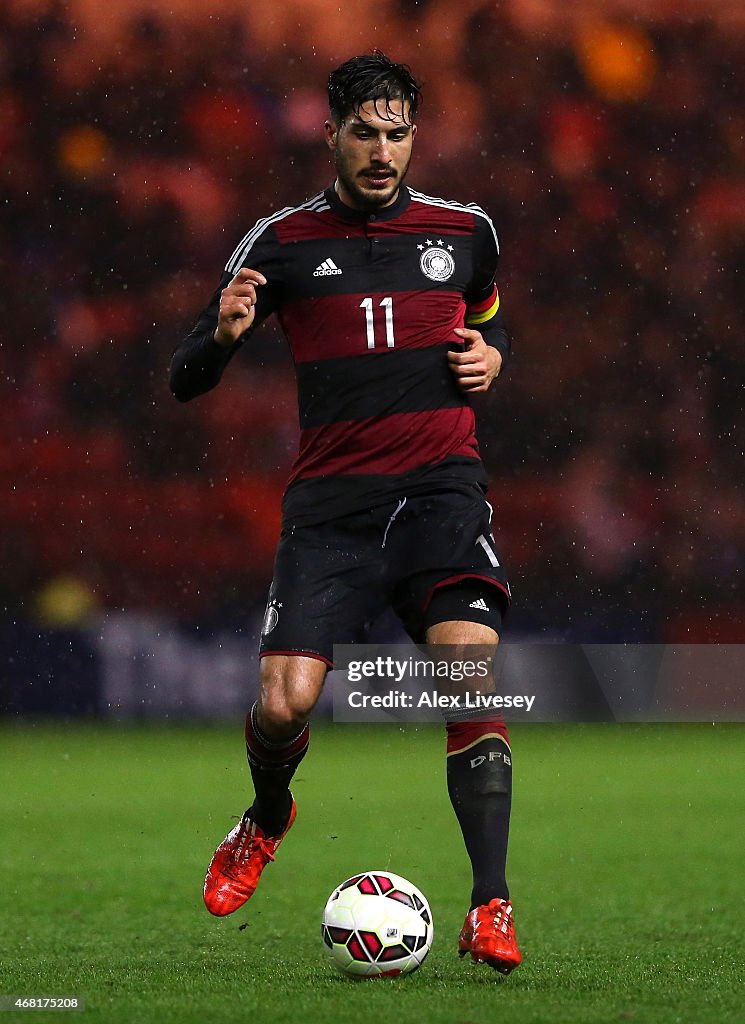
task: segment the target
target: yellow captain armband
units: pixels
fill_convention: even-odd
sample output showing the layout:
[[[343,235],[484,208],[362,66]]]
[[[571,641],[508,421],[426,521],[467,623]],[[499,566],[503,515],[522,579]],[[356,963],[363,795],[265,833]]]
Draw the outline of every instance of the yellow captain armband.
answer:
[[[487,299],[480,303],[468,306],[465,319],[466,326],[476,326],[484,323],[489,320],[497,313],[500,303],[499,294],[495,285],[493,291]]]

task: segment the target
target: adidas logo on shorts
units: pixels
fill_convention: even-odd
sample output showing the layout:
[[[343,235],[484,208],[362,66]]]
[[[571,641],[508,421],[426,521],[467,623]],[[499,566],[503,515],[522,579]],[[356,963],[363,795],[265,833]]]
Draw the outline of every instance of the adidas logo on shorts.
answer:
[[[332,259],[328,258],[319,265],[314,272],[313,276],[319,276],[340,275],[343,273],[342,269],[338,268]]]
[[[468,604],[470,608],[472,608],[484,611],[489,611],[490,609],[482,597]]]

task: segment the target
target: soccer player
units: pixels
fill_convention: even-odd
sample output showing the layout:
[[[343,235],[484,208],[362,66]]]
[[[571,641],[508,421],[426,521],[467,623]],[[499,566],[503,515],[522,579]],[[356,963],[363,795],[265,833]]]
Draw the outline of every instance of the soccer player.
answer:
[[[309,718],[332,664],[333,644],[356,642],[384,608],[392,606],[415,643],[476,644],[495,651],[510,590],[493,540],[484,469],[479,458],[471,396],[489,390],[509,350],[495,280],[499,249],[492,221],[479,206],[423,195],[405,185],[415,137],[420,88],[409,70],[377,52],[352,58],[330,74],[325,138],[335,164],[336,182],[303,204],[264,216],[245,234],[229,258],[217,291],[172,359],[171,389],[184,402],[216,386],[231,359],[265,318],[275,312],[288,339],[296,367],[301,440],[283,502],[283,523],[260,644],[260,696],[246,717],[246,747],[255,793],[253,803],[215,852],[203,887],[206,906],[215,915],[231,914],[248,900],[295,819],[296,806],[288,786],[309,745]],[[447,784],[473,870],[471,906],[459,939],[459,952],[507,974],[520,963],[505,872],[511,797],[511,753],[503,719],[447,721]]]

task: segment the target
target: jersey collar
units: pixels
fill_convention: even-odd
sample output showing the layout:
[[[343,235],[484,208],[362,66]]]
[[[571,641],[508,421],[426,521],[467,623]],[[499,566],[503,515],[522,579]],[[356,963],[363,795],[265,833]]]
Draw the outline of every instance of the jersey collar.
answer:
[[[401,184],[396,198],[393,203],[376,211],[367,212],[353,209],[341,201],[332,184],[324,193],[326,199],[332,211],[343,219],[358,222],[365,222],[371,220],[377,222],[390,220],[401,215],[408,207],[411,201],[409,190],[405,184]]]

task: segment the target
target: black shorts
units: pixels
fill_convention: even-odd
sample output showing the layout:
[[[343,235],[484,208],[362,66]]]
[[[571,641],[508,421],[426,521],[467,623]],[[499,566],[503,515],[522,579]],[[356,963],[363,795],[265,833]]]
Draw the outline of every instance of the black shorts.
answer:
[[[435,495],[418,495],[319,525],[286,527],[281,534],[261,637],[260,655],[295,653],[318,658],[332,667],[333,645],[363,642],[370,624],[390,605],[415,643],[423,643],[427,629],[438,622],[451,620],[481,622],[500,632],[502,617],[511,599],[508,582],[491,533],[491,508],[477,484]]]

